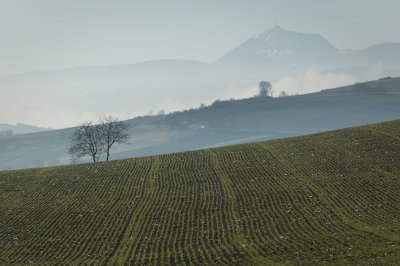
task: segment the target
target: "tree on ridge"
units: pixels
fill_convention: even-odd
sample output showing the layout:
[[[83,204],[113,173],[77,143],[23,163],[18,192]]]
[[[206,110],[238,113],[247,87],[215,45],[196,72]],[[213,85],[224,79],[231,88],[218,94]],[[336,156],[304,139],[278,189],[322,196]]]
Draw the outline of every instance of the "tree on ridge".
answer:
[[[102,116],[96,125],[93,121],[84,122],[78,127],[75,128],[70,138],[70,146],[68,152],[70,154],[72,162],[76,162],[81,158],[89,155],[94,163],[97,163],[104,152],[106,155],[106,161],[109,161],[111,147],[116,143],[120,144],[128,142],[129,136],[126,131],[130,125],[124,121],[119,121],[118,118],[111,116]]]
[[[259,84],[259,96],[262,97],[270,96],[271,98],[273,95],[273,88],[270,82],[264,81],[260,81]]]

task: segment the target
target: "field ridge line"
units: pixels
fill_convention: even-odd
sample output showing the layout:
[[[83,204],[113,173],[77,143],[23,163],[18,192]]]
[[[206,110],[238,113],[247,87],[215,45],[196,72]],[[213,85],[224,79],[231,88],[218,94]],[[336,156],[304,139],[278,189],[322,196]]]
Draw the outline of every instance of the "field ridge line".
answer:
[[[157,171],[159,167],[160,162],[160,158],[158,156],[152,158],[152,165],[146,177],[149,178],[149,182],[147,183],[147,187],[144,191],[144,194],[141,199],[136,208],[132,213],[129,218],[130,222],[128,223],[127,227],[122,234],[121,239],[117,247],[115,247],[112,254],[110,254],[109,260],[104,264],[120,265],[124,263],[120,259],[130,260],[130,257],[123,256],[119,256],[120,251],[119,247],[121,246],[123,242],[130,242],[129,239],[133,239],[130,241],[134,242],[137,236],[139,230],[138,225],[140,226],[140,224],[135,223],[135,217],[141,217],[146,209],[142,208],[147,205],[148,201],[144,200],[148,197],[154,192],[154,180],[153,176]]]

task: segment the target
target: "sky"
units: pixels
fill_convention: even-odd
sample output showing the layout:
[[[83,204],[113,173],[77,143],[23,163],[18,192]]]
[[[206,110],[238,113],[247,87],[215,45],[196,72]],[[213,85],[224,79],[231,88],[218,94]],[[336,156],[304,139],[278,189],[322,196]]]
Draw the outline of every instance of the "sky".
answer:
[[[339,49],[353,48],[358,49],[386,41],[400,42],[400,34],[398,30],[400,23],[400,0],[365,1],[359,0],[337,0],[333,1],[313,0],[281,0],[277,1],[261,0],[158,0],[108,0],[0,0],[0,75],[45,70],[59,69],[90,65],[104,65],[130,63],[159,59],[189,59],[207,62],[212,62],[245,40],[278,24],[282,27],[296,31],[321,34]]]

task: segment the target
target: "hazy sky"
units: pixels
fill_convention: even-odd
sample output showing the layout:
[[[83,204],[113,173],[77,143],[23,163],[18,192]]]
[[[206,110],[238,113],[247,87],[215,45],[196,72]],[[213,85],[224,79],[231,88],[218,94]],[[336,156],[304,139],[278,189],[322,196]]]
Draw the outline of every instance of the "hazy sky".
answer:
[[[293,1],[243,0],[160,0],[130,1],[116,0],[0,0],[0,75],[19,72],[27,72],[36,70],[65,68],[84,65],[100,65],[130,63],[154,59],[174,58],[179,59],[192,59],[207,62],[213,61],[245,40],[273,26],[276,22],[284,28],[303,32],[320,33],[339,49],[352,48],[364,48],[373,44],[389,41],[400,42],[400,33],[398,29],[400,22],[400,1],[394,0],[367,1],[363,0],[337,0],[333,1],[311,0]]]

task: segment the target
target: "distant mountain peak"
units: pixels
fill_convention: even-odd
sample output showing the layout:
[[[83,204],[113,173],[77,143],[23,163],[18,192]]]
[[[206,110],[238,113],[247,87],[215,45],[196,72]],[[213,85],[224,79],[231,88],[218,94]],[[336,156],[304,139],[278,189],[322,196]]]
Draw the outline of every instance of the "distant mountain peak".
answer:
[[[275,26],[271,28],[266,30],[257,36],[256,38],[261,38],[269,36],[267,35],[276,34],[281,34],[286,32],[290,32],[290,31],[278,25],[275,25]]]
[[[288,30],[284,28],[279,25],[276,25],[270,29],[265,31],[265,32],[269,31],[267,32],[281,32],[288,31]]]
[[[304,33],[294,31],[286,29],[276,24],[275,26],[265,31],[258,35],[251,38],[226,54],[218,61],[220,62],[238,63],[259,61],[260,62],[274,58],[295,58],[302,57],[319,58],[325,56],[330,56],[336,54],[339,50],[320,35],[316,34]]]

